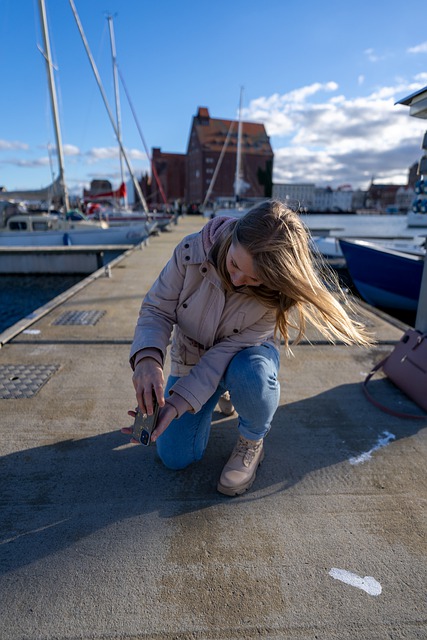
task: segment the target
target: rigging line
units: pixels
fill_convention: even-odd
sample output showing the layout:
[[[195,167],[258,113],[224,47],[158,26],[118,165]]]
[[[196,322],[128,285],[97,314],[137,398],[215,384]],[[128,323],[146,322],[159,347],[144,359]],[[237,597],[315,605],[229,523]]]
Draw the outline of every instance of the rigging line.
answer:
[[[235,186],[235,201],[238,202],[239,201],[242,179],[243,181],[242,168],[242,158],[241,143],[243,130],[242,121],[242,109],[243,91],[245,87],[241,86],[240,94],[239,111],[238,129],[237,150],[236,163]]]
[[[167,199],[166,197],[154,163],[150,154],[144,137],[131,99],[125,82],[119,66],[117,66],[118,71],[119,75],[121,81],[128,101],[142,142],[148,159],[150,163],[152,170],[154,176],[158,187],[165,205],[167,203]]]
[[[82,122],[80,137],[80,142],[82,147],[86,146],[86,141],[88,137],[87,133],[90,125],[90,121],[92,117],[94,104],[95,104],[96,86],[91,84],[89,89],[85,95],[84,103],[86,108],[84,122]],[[103,53],[107,31],[107,27],[104,25],[98,45],[97,53],[95,59],[98,63],[102,60],[101,55]]]

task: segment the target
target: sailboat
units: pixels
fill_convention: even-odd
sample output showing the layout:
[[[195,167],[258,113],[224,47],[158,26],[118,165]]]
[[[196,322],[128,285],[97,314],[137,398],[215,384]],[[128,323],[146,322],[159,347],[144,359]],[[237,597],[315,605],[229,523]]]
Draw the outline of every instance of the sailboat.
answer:
[[[30,200],[40,202],[45,202],[49,203],[55,200],[63,197],[63,191],[59,176],[49,185],[40,189],[7,191],[0,191],[0,201],[9,201],[13,200],[26,201]]]
[[[120,107],[118,89],[118,78],[115,43],[113,25],[111,16],[108,17],[109,23],[110,38],[113,66],[113,74],[115,91],[116,111],[116,121],[111,110],[95,61],[94,60],[78,14],[73,0],[69,0],[70,5],[87,55],[93,72],[118,143],[121,162],[124,160],[132,180],[136,192],[143,208],[143,212],[133,211],[129,211],[127,207],[113,206],[103,209],[102,215],[108,222],[110,226],[132,224],[136,221],[143,220],[152,233],[158,229],[167,225],[172,221],[173,216],[162,216],[158,220],[154,215],[150,213],[139,183],[136,177],[125,149],[121,138],[120,115]],[[123,168],[121,168],[122,174],[122,184],[124,184],[123,177]]]
[[[118,244],[136,244],[141,242],[150,234],[150,229],[146,220],[134,225],[112,229],[104,222],[91,221],[79,213],[72,214],[69,210],[69,201],[64,172],[63,148],[59,121],[56,92],[51,57],[50,42],[45,4],[45,0],[39,0],[39,9],[44,42],[44,53],[50,93],[59,167],[59,176],[53,184],[56,196],[60,198],[66,213],[62,215],[55,215],[47,212],[36,214],[32,212],[18,211],[2,218],[3,226],[0,230],[0,245],[7,246],[107,245]],[[52,194],[52,189],[48,188],[44,190],[29,192],[6,192],[9,201],[12,194],[18,199],[23,198],[30,199],[30,195],[38,197]]]

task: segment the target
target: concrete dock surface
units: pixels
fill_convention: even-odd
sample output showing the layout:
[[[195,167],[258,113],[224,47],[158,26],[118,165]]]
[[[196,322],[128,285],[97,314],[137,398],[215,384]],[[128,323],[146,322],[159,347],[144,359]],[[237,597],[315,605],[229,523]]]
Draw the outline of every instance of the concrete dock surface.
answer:
[[[216,492],[216,482],[237,438],[236,419],[216,413],[205,459],[181,472],[168,471],[158,460],[155,447],[132,446],[119,429],[131,423],[126,411],[136,406],[128,356],[141,299],[183,235],[202,228],[203,218],[189,215],[141,248],[134,249],[112,265],[110,276],[98,274],[7,336],[0,351],[1,471],[0,640],[241,640],[263,638],[274,640],[409,640],[427,638],[426,468],[427,422],[405,420],[383,413],[365,399],[361,383],[372,366],[391,350],[405,328],[386,316],[366,309],[367,321],[379,342],[369,349],[328,344],[317,336],[293,348],[294,357],[281,356],[281,402],[265,444],[266,458],[249,493],[230,499]],[[385,378],[371,382],[372,394],[401,411],[418,409]]]

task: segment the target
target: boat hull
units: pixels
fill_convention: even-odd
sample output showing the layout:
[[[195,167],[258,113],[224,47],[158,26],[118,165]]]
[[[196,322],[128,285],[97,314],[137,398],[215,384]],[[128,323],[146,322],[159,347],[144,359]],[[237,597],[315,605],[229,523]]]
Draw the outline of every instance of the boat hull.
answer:
[[[373,306],[378,307],[411,311],[416,311],[420,292],[424,261],[423,257],[392,250],[370,243],[340,239],[340,245],[345,258],[348,271],[357,290],[364,300]]]
[[[36,231],[27,232],[23,231],[5,231],[0,233],[0,246],[60,246],[69,245],[76,246],[99,245],[115,245],[138,244],[148,237],[152,229],[145,223],[125,226],[119,227],[113,227],[105,229],[80,229]]]

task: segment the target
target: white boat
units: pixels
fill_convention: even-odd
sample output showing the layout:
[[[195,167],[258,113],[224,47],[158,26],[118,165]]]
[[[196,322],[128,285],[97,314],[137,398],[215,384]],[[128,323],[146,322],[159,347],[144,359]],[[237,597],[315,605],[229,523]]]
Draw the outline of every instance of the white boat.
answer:
[[[163,212],[147,212],[138,210],[134,211],[127,208],[123,208],[119,206],[104,206],[93,201],[88,208],[87,215],[90,220],[101,220],[106,222],[109,227],[126,226],[145,223],[150,230],[149,235],[155,231],[164,231],[175,219],[174,214]]]
[[[165,214],[158,212],[150,212],[147,214],[144,212],[111,209],[104,211],[101,218],[105,219],[110,227],[134,225],[140,223],[146,223],[148,227],[152,227],[151,234],[155,229],[161,231],[167,228],[171,224],[174,219],[173,214]]]
[[[104,222],[64,219],[54,214],[44,213],[35,214],[27,213],[22,213],[8,218],[5,227],[0,229],[0,246],[62,246],[117,245],[138,244],[144,241],[155,229],[156,224],[148,221],[135,224],[114,227],[110,227]]]

